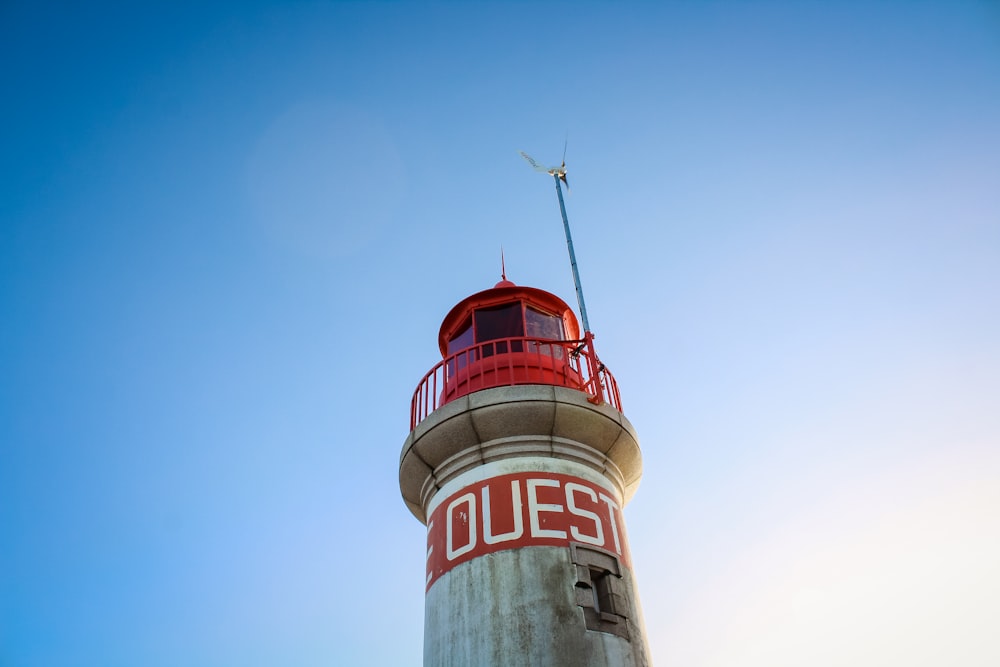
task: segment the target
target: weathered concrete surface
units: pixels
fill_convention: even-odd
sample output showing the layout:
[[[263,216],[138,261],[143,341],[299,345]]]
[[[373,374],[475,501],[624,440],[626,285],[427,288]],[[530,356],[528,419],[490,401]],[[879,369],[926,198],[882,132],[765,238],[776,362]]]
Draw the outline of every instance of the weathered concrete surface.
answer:
[[[556,547],[532,547],[490,554],[459,566],[435,583],[427,593],[425,611],[424,667],[644,667],[649,665],[647,644],[637,600],[632,573],[626,569],[623,574],[625,588],[631,593],[632,617],[629,639],[586,629],[583,609],[576,603],[575,590],[576,572],[568,549]]]

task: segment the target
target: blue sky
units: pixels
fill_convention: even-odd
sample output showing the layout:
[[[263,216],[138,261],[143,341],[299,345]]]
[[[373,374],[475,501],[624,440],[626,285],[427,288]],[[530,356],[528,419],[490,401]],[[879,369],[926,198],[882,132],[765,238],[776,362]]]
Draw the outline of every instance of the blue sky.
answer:
[[[436,329],[452,304],[498,281],[501,244],[510,279],[575,300],[552,182],[530,170],[516,151],[557,163],[568,135],[569,211],[592,327],[645,451],[645,480],[626,514],[653,655],[658,665],[994,665],[1000,662],[1000,530],[1000,10],[991,2],[768,3],[274,3],[56,4],[7,2],[0,15],[0,460],[0,666],[420,665],[422,636],[424,531],[399,498],[396,474],[412,389],[437,359]]]

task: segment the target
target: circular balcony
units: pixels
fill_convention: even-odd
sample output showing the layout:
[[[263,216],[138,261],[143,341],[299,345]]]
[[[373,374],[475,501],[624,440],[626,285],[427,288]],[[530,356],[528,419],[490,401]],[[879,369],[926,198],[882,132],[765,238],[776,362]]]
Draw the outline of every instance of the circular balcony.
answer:
[[[471,346],[448,356],[432,368],[419,383],[411,401],[411,430],[437,408],[451,401],[474,392],[496,387],[533,384],[560,386],[584,392],[592,403],[598,404],[606,402],[621,412],[621,402],[617,384],[611,372],[597,360],[589,335],[585,340],[566,341],[521,337],[492,340]]]

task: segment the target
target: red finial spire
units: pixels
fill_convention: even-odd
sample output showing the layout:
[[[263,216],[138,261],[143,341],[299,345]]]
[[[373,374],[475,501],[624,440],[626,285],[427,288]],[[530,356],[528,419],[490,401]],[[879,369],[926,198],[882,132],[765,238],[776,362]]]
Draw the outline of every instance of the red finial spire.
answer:
[[[503,248],[501,245],[501,281],[496,284],[493,288],[508,287],[513,287],[516,285],[507,279],[506,275],[505,266],[505,260]]]

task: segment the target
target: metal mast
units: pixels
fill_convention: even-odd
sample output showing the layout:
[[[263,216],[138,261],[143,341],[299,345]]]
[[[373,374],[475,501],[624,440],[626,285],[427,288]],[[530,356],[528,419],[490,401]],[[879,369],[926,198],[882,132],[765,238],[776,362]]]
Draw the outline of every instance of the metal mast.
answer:
[[[551,172],[554,179],[562,218],[577,297],[584,331],[588,333],[591,332],[580,278],[569,224],[564,202],[560,181],[565,181],[565,162],[560,170]]]
[[[566,184],[568,189],[565,161],[558,167],[551,167],[547,168],[539,164],[522,150],[519,154],[537,171],[551,175],[554,179],[567,243],[568,250],[581,319],[585,333],[591,333],[584,298],[572,238],[561,187],[561,182]]]
[[[601,373],[604,367],[598,358],[593,344],[594,336],[590,328],[569,224],[562,193],[561,182],[568,186],[565,163],[565,151],[562,164],[558,167],[547,168],[539,164],[522,150],[520,154],[536,170],[553,176],[561,212],[573,276],[584,333],[584,338],[581,350],[585,349],[592,376],[593,390],[598,404],[603,403],[605,389],[601,380]]]

